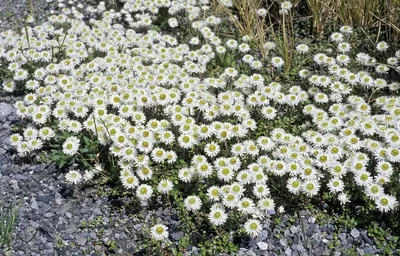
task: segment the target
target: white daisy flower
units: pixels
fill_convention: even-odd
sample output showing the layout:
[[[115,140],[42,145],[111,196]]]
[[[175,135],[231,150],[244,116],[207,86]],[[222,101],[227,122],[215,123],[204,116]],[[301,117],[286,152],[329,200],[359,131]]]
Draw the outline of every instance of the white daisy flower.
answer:
[[[220,226],[224,224],[226,221],[228,217],[224,210],[220,209],[214,209],[208,214],[208,218],[211,223],[212,224],[216,226]]]
[[[190,211],[197,211],[201,208],[202,204],[202,203],[201,199],[197,196],[191,195],[193,196],[188,196],[184,201],[184,205],[187,210]]]
[[[145,184],[141,184],[143,185],[138,186],[136,190],[136,195],[141,201],[145,201],[151,198],[153,192],[153,188],[152,190],[151,186]]]
[[[71,136],[67,138],[67,139],[63,144],[63,150],[62,150],[64,154],[71,156],[75,155],[78,152],[80,144],[80,140],[76,137],[75,136]]]
[[[151,237],[155,239],[156,240],[162,241],[167,239],[169,235],[168,229],[169,228],[162,224],[155,224],[151,229]]]
[[[168,179],[164,179],[160,181],[157,187],[157,190],[163,194],[167,194],[173,189],[173,185],[172,181],[171,181]]]
[[[244,225],[245,232],[249,235],[254,238],[258,236],[260,233],[262,229],[262,225],[261,224],[258,220],[254,219],[249,219]]]
[[[78,184],[83,181],[83,177],[82,176],[79,172],[75,170],[72,170],[68,172],[65,176],[66,181],[69,183],[74,184]]]

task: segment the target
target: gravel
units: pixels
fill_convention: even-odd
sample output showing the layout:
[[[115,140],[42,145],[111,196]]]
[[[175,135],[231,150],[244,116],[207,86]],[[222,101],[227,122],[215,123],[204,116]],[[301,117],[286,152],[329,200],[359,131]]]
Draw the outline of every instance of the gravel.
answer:
[[[8,141],[12,126],[20,121],[12,105],[18,98],[0,95],[0,201],[9,206],[13,200],[20,201],[21,205],[13,237],[12,249],[4,254],[11,255],[107,255],[113,253],[117,255],[141,255],[140,246],[146,243],[142,229],[152,224],[155,219],[169,226],[170,238],[176,244],[185,235],[179,228],[180,222],[174,209],[164,208],[149,211],[144,205],[142,211],[138,212],[130,206],[128,198],[122,197],[116,199],[100,195],[95,189],[90,187],[74,192],[64,181],[64,174],[52,164],[48,165],[34,163],[34,159],[20,158]],[[346,255],[346,250],[353,247],[357,249],[358,254],[382,254],[364,230],[358,229],[348,230],[344,229],[336,236],[335,223],[328,220],[322,225],[316,224],[316,219],[310,212],[303,210],[298,216],[280,215],[281,220],[278,226],[274,220],[278,214],[270,210],[271,218],[265,221],[262,232],[257,239],[243,239],[240,244],[239,255]],[[4,13],[15,13],[0,24],[0,31],[13,27],[27,9],[25,0],[13,1],[0,1],[0,8]],[[48,12],[48,4],[44,1],[34,0],[35,10],[39,17],[44,18]],[[200,251],[196,246],[188,246],[185,255],[197,255]]]
[[[21,28],[23,22],[22,22],[25,16],[30,13],[30,8],[28,0],[0,0],[0,32],[10,29],[16,29]],[[41,21],[45,20],[50,9],[53,4],[54,0],[48,0],[50,1],[42,0],[32,0],[33,8],[33,15],[37,21]]]
[[[11,126],[19,121],[12,106],[12,102],[18,99],[9,97],[0,97],[0,105],[9,110],[0,120],[0,152],[2,152],[0,159],[0,201],[5,202],[8,206],[13,199],[22,201],[17,222],[13,237],[12,250],[7,253],[11,255],[101,255],[114,253],[118,255],[129,255],[140,250],[140,246],[146,242],[141,229],[152,225],[154,220],[160,221],[169,227],[171,241],[177,244],[184,234],[179,228],[180,222],[173,208],[161,208],[154,210],[144,210],[138,213],[129,208],[129,199],[123,197],[114,199],[99,195],[94,188],[85,188],[74,192],[72,197],[71,189],[64,181],[64,174],[53,165],[35,164],[19,157],[13,148],[9,145],[8,138],[11,133]],[[258,239],[242,239],[238,255],[331,255],[334,251],[336,255],[346,255],[346,250],[355,247],[358,254],[378,254],[382,253],[368,236],[366,231],[361,229],[341,230],[338,234],[335,246],[334,234],[338,232],[333,222],[328,220],[324,225],[316,224],[316,218],[309,212],[304,210],[297,216],[292,216],[288,214],[279,215],[280,219],[279,226],[274,220],[279,214],[271,211],[271,217],[263,223],[263,229]],[[199,248],[190,245],[185,255],[194,255],[199,253]],[[111,244],[116,243],[116,250]],[[123,206],[114,207],[115,204]]]

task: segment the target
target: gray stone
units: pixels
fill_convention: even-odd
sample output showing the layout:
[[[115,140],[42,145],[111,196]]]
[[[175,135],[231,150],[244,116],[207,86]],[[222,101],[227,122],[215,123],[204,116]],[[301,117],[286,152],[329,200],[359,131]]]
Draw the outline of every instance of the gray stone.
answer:
[[[48,203],[53,200],[53,196],[51,195],[42,195],[44,196],[39,196],[35,199],[38,201],[45,202],[43,203]]]
[[[290,227],[290,232],[294,234],[296,234],[299,230],[299,228],[295,226],[291,226],[293,227]]]
[[[0,118],[4,118],[8,116],[14,112],[14,108],[10,105],[6,103],[2,102],[0,104]]]
[[[317,224],[311,223],[313,224],[310,224],[308,229],[306,233],[306,236],[311,237],[314,233],[317,227]]]
[[[285,251],[285,255],[287,256],[291,256],[292,255],[292,251],[290,247],[288,247]]]
[[[175,232],[171,234],[172,239],[176,240],[177,241],[181,239],[184,235],[184,233],[180,231],[179,232]]]
[[[268,244],[264,242],[258,242],[257,245],[260,249],[261,250],[263,251],[268,250]]]
[[[289,244],[288,243],[287,239],[283,238],[279,240],[280,244],[284,247],[285,247]]]
[[[255,246],[256,245],[258,241],[256,239],[252,238],[249,242],[250,243],[248,243],[250,247]]]
[[[375,249],[374,251],[374,249],[370,247],[367,247],[363,249],[364,253],[367,254],[376,254],[377,253]]]
[[[320,247],[316,247],[314,250],[314,254],[312,255],[322,255],[324,251],[324,248]]]
[[[305,210],[301,210],[299,214],[301,217],[305,217],[310,215],[310,213],[309,212]]]
[[[346,239],[346,233],[340,233],[338,236],[338,237],[341,241],[345,241]]]
[[[83,246],[84,245],[87,243],[87,238],[85,238],[78,236],[76,239],[76,243]]]
[[[353,238],[358,238],[360,236],[360,232],[355,228],[353,230],[352,228],[350,235],[351,233],[351,236],[355,237]]]
[[[69,220],[72,216],[72,214],[68,212],[65,212],[65,215]]]
[[[49,218],[53,217],[55,214],[52,212],[47,212],[49,213],[45,213],[44,216],[44,217]]]
[[[36,200],[34,202],[33,200],[30,206],[32,209],[37,210],[38,210],[38,204]]]
[[[258,238],[260,241],[265,241],[268,237],[268,231],[264,230],[262,230],[259,235]]]
[[[28,179],[29,179],[29,177],[25,175],[21,174],[17,174],[13,177],[15,177],[15,179],[24,181]]]
[[[366,232],[361,232],[361,236],[365,243],[372,245],[374,244],[372,240],[367,236]]]
[[[8,161],[8,160],[4,153],[1,155],[0,156],[0,165],[6,164]],[[1,172],[0,174],[1,176]]]
[[[19,190],[18,182],[17,181],[13,179],[13,180],[10,181],[9,183],[10,183],[12,188],[15,190]]]
[[[72,234],[76,232],[77,228],[73,225],[72,225],[68,227],[65,231],[66,234]]]
[[[98,215],[102,215],[103,214],[101,210],[99,208],[95,208],[92,210],[93,214]]]
[[[297,247],[297,251],[301,252],[305,251],[305,249],[303,245],[304,244],[298,244]]]
[[[364,255],[364,251],[362,249],[358,248],[356,248],[356,250],[358,254],[359,255],[363,256]]]
[[[28,240],[32,239],[32,238],[36,231],[36,228],[34,228],[29,226],[22,232],[21,233],[20,237],[24,240],[28,241]]]
[[[80,233],[79,236],[83,238],[87,238],[89,235],[89,233],[85,231],[85,232]]]

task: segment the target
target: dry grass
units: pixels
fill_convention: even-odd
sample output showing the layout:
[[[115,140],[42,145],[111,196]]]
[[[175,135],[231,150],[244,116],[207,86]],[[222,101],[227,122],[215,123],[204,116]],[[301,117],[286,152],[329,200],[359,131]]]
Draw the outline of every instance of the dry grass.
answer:
[[[314,0],[306,0],[309,11],[313,18],[313,25],[315,33],[319,36],[322,36],[327,26],[333,23],[337,23],[349,25],[355,28],[360,28],[366,31],[371,31],[373,28],[377,33],[378,39],[381,33],[386,33],[385,37],[395,41],[397,40],[399,35],[400,9],[400,0]]]
[[[230,17],[236,27],[242,35],[248,35],[257,46],[264,60],[268,60],[268,51],[264,48],[264,44],[268,41],[272,40],[276,43],[278,52],[285,62],[284,72],[287,73],[290,69],[292,61],[295,36],[293,25],[293,16],[291,12],[285,15],[279,15],[279,1],[246,0],[233,0],[235,14],[231,9],[226,7],[219,2],[219,0],[215,0],[213,6],[213,11],[220,14],[222,13]],[[257,15],[257,10],[264,7],[267,11],[267,14],[264,18]],[[300,0],[296,0],[292,5],[296,6]]]

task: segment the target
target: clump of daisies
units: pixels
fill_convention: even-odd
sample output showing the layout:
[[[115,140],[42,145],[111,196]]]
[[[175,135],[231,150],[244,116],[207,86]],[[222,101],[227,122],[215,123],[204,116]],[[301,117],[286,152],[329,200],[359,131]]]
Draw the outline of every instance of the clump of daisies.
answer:
[[[386,73],[399,70],[400,51],[386,60],[376,59],[366,53],[353,54],[349,36],[354,30],[346,25],[329,37],[335,48],[329,53],[314,53],[311,46],[298,43],[295,48],[296,54],[313,60],[313,65],[300,70],[296,85],[282,84],[261,71],[265,65],[274,66],[278,73],[285,64],[280,56],[269,56],[268,63],[264,63],[250,46],[250,36],[241,39],[219,38],[217,31],[222,19],[212,16],[204,17],[203,13],[209,6],[209,1],[158,1],[150,2],[126,0],[120,12],[105,10],[104,4],[89,8],[90,25],[76,8],[63,8],[59,14],[53,15],[44,24],[27,28],[28,39],[10,30],[0,34],[0,60],[10,73],[2,82],[3,91],[12,92],[23,86],[27,92],[22,100],[15,103],[18,115],[31,123],[22,133],[15,133],[10,138],[10,142],[22,156],[40,150],[46,145],[61,141],[61,152],[71,158],[79,159],[86,137],[93,136],[115,158],[121,184],[144,204],[158,195],[167,196],[183,187],[192,189],[191,193],[181,195],[184,208],[192,213],[205,212],[211,225],[222,227],[231,216],[243,215],[242,228],[251,236],[257,236],[269,211],[279,209],[270,192],[269,179],[273,177],[284,181],[289,192],[296,196],[318,197],[325,183],[329,191],[344,205],[352,200],[346,192],[345,181],[352,180],[384,213],[398,207],[398,199],[388,194],[386,190],[392,179],[400,159],[400,97],[388,94],[400,90],[399,82],[385,79]],[[274,127],[268,132],[254,136],[256,130],[264,125],[287,115],[293,109],[299,109],[308,123],[302,126],[303,132],[296,135],[279,127]],[[208,68],[229,55],[236,55],[249,72],[225,64],[220,74],[209,72]],[[77,184],[94,179],[96,172],[70,170],[65,177],[68,182]],[[169,33],[151,29],[160,8],[167,8],[170,16],[167,21]],[[190,25],[195,34],[185,43],[175,36],[181,28],[180,24]],[[157,241],[168,238],[167,227],[160,224],[152,227],[151,234]],[[378,53],[387,51],[391,46],[381,41],[375,46]],[[292,9],[292,4],[286,1],[281,4],[282,15]],[[266,42],[264,47],[270,55],[276,46],[275,42]],[[366,96],[358,91],[380,93],[380,97]],[[197,183],[205,185],[207,191],[199,191]],[[65,54],[59,50],[61,38]],[[233,1],[222,1],[229,8]],[[123,20],[127,27],[120,25]]]

